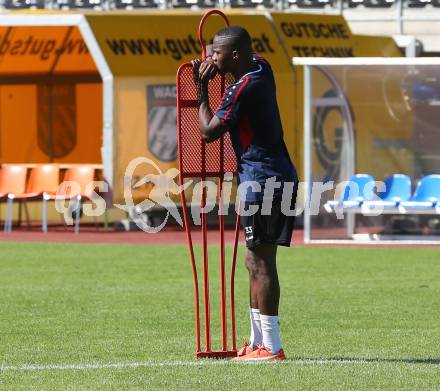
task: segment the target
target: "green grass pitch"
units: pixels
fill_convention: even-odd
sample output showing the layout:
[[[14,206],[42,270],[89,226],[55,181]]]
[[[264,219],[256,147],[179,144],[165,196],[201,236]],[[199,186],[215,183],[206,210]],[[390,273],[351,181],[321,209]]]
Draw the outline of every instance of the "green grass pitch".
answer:
[[[220,361],[194,359],[194,325],[191,275],[186,246],[91,245],[0,243],[0,390],[7,390],[261,390],[431,390],[440,389],[440,249],[291,248],[279,250],[279,270],[282,289],[281,314],[282,339],[288,360],[282,363],[241,365]],[[238,342],[246,341],[249,331],[247,308],[247,277],[240,250],[236,281]],[[213,294],[218,283],[216,263],[218,248],[210,248]],[[213,321],[218,320],[217,301],[213,299]],[[214,344],[219,340],[218,326],[214,331]]]

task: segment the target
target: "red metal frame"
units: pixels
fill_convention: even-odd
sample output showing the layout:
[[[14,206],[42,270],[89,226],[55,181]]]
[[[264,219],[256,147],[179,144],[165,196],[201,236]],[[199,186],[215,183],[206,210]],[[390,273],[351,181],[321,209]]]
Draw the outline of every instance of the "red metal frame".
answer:
[[[192,79],[192,63],[185,63],[180,66],[177,73],[177,110],[179,166],[180,174],[179,181],[182,186],[186,178],[199,178],[202,183],[209,177],[217,178],[218,184],[220,259],[220,306],[221,328],[221,350],[212,350],[211,341],[211,316],[209,282],[208,238],[206,212],[206,188],[203,186],[201,201],[202,248],[203,298],[203,307],[205,348],[201,348],[201,331],[199,286],[197,266],[193,246],[185,192],[181,191],[181,200],[194,286],[195,321],[196,329],[196,358],[223,358],[235,356],[237,351],[236,342],[235,318],[234,282],[238,240],[239,234],[239,219],[237,215],[233,253],[231,263],[229,287],[229,305],[231,324],[231,343],[229,348],[228,340],[226,264],[225,253],[224,222],[222,192],[224,173],[229,172],[236,173],[236,163],[228,133],[224,135],[214,143],[207,145],[200,136],[198,117],[197,87]],[[213,108],[217,106],[225,90],[226,79],[218,74],[210,83],[210,102]],[[221,11],[211,10],[204,15],[200,21],[198,35],[202,48],[203,59],[206,59],[206,46],[203,37],[203,27],[208,17],[212,15],[220,15],[228,26],[229,20]]]
[[[199,25],[198,34],[198,38],[202,47],[202,59],[205,60],[206,58],[206,43],[203,37],[203,28],[206,21],[209,16],[216,15],[222,17],[226,25],[227,26],[231,25],[230,24],[228,19],[224,13],[218,10],[214,9],[207,12],[203,15],[200,21]]]

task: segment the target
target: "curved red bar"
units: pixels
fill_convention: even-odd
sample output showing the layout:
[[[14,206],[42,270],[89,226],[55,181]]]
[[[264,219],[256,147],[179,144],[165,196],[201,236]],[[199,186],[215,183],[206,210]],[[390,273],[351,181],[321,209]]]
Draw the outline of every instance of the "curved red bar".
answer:
[[[228,26],[230,25],[228,18],[226,16],[222,11],[214,9],[207,12],[203,15],[200,21],[199,25],[198,34],[198,38],[200,42],[202,49],[202,59],[205,60],[206,58],[206,44],[203,38],[203,28],[206,21],[209,16],[213,15],[217,15],[223,18],[224,21],[227,27]]]

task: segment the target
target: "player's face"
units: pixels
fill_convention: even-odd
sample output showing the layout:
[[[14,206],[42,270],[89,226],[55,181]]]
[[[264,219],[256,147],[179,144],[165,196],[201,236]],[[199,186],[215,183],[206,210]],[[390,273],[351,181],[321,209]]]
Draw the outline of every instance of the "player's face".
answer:
[[[228,46],[227,38],[220,37],[222,38],[215,37],[213,43],[213,53],[212,58],[214,63],[218,69],[220,74],[224,75],[229,72],[233,72],[234,65],[233,54],[229,44]]]

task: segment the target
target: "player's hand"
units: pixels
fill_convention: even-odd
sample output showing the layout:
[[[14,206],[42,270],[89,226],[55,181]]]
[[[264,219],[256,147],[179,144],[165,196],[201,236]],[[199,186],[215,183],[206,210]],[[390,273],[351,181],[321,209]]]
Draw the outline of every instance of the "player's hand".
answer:
[[[210,57],[209,57],[203,62],[202,62],[199,68],[199,79],[200,79],[202,83],[207,83],[207,82],[215,77],[218,71],[218,70],[214,63]]]
[[[200,83],[199,72],[200,67],[202,63],[202,60],[200,59],[196,59],[191,61],[192,66],[193,70],[193,79],[195,84],[197,85]]]
[[[195,59],[197,60],[193,60],[192,59],[191,64],[193,68],[193,79],[195,84],[197,84],[200,82],[199,75],[199,71],[202,60],[199,58]]]
[[[196,84],[200,84],[207,85],[208,82],[215,77],[218,71],[217,67],[215,65],[210,57],[208,57],[207,60],[203,61],[199,59],[192,60],[191,62],[193,69],[193,79]]]

